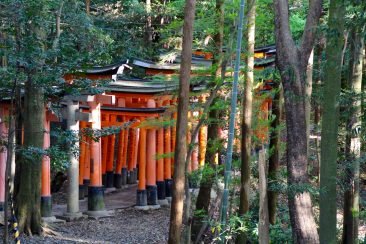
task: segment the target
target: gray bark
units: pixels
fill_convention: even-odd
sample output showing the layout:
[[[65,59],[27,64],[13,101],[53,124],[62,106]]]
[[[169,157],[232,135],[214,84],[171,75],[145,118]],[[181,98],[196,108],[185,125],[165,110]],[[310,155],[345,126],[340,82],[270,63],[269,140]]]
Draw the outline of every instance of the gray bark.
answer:
[[[287,126],[287,163],[289,191],[289,208],[293,239],[294,243],[319,243],[319,238],[312,208],[311,197],[309,191],[298,192],[296,189],[301,186],[309,184],[307,169],[308,165],[307,146],[305,102],[305,80],[306,70],[315,39],[315,31],[321,14],[322,2],[321,0],[310,1],[308,13],[300,47],[296,47],[295,43],[291,35],[289,23],[289,6],[287,0],[274,0],[275,17],[276,55],[277,68],[279,68],[284,88],[286,122]]]
[[[188,119],[189,101],[189,94],[190,78],[192,54],[193,28],[195,13],[196,0],[186,0],[183,33],[183,40],[182,61],[180,71],[179,84],[179,95],[176,141],[175,155],[174,162],[175,162],[172,193],[172,200],[170,220],[169,238],[168,241],[169,244],[179,244],[180,240],[182,224],[185,183],[185,163],[187,152],[186,139]]]

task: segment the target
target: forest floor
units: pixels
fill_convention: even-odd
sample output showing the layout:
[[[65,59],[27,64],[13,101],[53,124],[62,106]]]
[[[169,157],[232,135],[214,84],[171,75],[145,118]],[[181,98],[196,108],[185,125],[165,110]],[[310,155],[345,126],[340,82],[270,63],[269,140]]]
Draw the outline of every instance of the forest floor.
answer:
[[[57,223],[47,224],[44,228],[44,234],[40,236],[21,236],[21,243],[111,243],[135,244],[146,243],[167,243],[170,211],[169,207],[156,210],[143,211],[135,210],[134,206],[136,197],[136,185],[130,185],[130,187],[105,194],[105,204],[107,210],[113,210],[112,216],[95,220],[86,218],[77,221],[62,223]],[[57,216],[66,212],[66,190],[64,187],[58,192],[53,195],[53,214]],[[83,212],[87,210],[87,199],[79,200],[80,210]],[[0,236],[3,236],[4,227],[0,225]]]
[[[164,208],[158,210],[142,211],[138,211],[133,208],[115,210],[115,214],[111,217],[98,219],[99,220],[86,219],[79,221],[53,224],[45,229],[45,233],[41,236],[21,236],[21,243],[80,243],[119,243],[124,244],[155,243],[166,243],[168,235],[169,217],[170,209]],[[0,228],[0,236],[3,236],[3,228]]]

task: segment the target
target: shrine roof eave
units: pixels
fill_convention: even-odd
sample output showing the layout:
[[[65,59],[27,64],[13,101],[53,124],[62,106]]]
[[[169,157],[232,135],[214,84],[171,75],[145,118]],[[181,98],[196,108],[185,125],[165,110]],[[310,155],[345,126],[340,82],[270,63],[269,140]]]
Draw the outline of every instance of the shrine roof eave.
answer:
[[[275,44],[270,45],[256,48],[253,50],[256,52],[276,52],[276,48]]]
[[[101,106],[101,110],[106,111],[124,112],[143,113],[149,113],[153,114],[158,113],[164,113],[166,109],[165,107],[153,108],[139,108],[121,107],[115,107],[105,106]],[[80,108],[85,109],[89,109],[90,107],[86,105],[80,105]]]
[[[109,65],[103,66],[97,66],[88,68],[83,71],[83,73],[88,74],[116,74],[118,69],[121,65],[129,63],[128,62],[128,60],[122,60],[120,61]]]
[[[164,70],[179,70],[180,68],[180,63],[162,63],[162,64],[149,61],[140,59],[134,59],[133,62],[133,64],[140,67],[153,69]],[[191,70],[203,70],[211,66],[203,65],[198,65],[193,62],[191,68]]]

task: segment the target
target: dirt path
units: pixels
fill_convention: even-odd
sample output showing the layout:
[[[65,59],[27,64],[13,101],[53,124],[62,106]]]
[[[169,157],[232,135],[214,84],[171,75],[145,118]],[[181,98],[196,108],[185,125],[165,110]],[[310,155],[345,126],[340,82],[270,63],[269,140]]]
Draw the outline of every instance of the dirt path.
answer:
[[[46,234],[43,236],[35,236],[31,237],[23,236],[21,239],[22,243],[121,243],[125,244],[156,243],[166,243],[168,234],[169,218],[170,209],[166,208],[155,210],[151,210],[146,212],[138,211],[133,208],[128,208],[126,209],[116,210],[115,215],[112,217],[95,220],[85,219],[80,221],[54,224],[54,225],[50,227],[54,233],[52,234]],[[0,229],[0,237],[3,233],[3,226]]]

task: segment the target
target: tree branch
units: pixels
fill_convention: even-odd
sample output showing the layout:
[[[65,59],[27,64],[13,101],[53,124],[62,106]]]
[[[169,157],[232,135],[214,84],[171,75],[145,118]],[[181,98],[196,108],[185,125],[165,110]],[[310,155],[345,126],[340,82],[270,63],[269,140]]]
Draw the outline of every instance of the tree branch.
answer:
[[[317,26],[322,13],[322,0],[310,0],[309,3],[309,8],[305,26],[304,31],[302,36],[301,49],[300,47],[301,55],[301,65],[307,65],[311,51],[312,51],[314,45],[316,34],[316,28]]]

